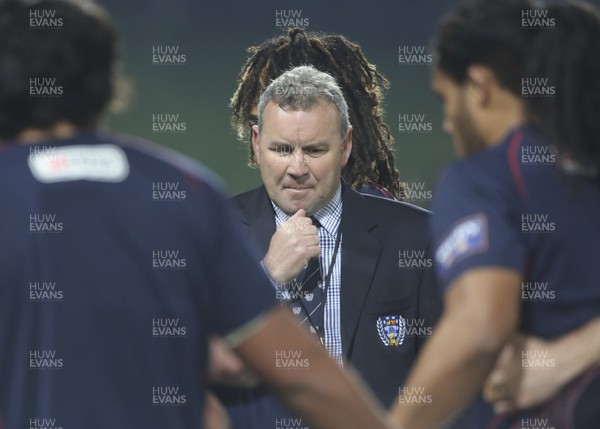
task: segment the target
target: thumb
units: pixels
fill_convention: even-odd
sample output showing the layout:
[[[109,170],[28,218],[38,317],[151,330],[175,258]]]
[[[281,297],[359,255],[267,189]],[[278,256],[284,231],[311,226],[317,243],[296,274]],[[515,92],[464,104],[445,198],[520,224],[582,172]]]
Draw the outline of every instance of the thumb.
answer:
[[[493,404],[494,412],[497,414],[505,414],[510,412],[514,410],[515,408],[511,401],[507,400],[502,400],[504,401],[499,401]]]
[[[299,218],[306,217],[306,213],[304,209],[300,209],[291,217],[294,218]]]

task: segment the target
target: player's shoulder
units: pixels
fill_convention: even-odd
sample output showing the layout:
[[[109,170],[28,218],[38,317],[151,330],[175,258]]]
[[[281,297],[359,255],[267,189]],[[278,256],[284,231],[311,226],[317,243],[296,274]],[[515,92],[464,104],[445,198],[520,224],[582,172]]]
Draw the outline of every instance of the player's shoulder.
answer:
[[[259,187],[237,194],[228,199],[235,205],[240,207],[245,205],[249,202],[255,199],[260,195],[266,191],[263,186],[259,186]]]
[[[439,223],[445,224],[454,218],[462,215],[471,210],[488,210],[505,213],[511,213],[518,209],[523,202],[523,191],[524,184],[522,164],[521,160],[523,152],[522,147],[530,142],[538,143],[535,136],[524,128],[517,128],[506,135],[502,141],[492,147],[485,149],[454,162],[445,170],[434,193],[432,208],[434,214],[434,224]]]
[[[106,134],[99,137],[103,138],[125,150],[129,157],[141,167],[150,170],[154,169],[158,171],[169,171],[174,174],[182,177],[188,182],[195,182],[199,184],[209,185],[209,187],[222,193],[224,188],[224,184],[218,176],[209,169],[199,162],[185,155],[145,139],[126,135],[113,135]]]
[[[46,170],[44,166],[52,167],[53,171],[77,169],[75,176],[86,176],[82,170],[95,168],[99,165],[120,165],[120,169],[130,175],[144,175],[148,177],[165,175],[178,176],[188,181],[206,185],[221,192],[223,188],[222,182],[215,174],[198,162],[186,156],[142,138],[105,132],[82,132],[68,138],[50,139],[27,145],[12,141],[0,146],[0,165],[7,168],[0,169],[7,174],[15,174],[15,170],[20,169],[30,177],[32,172],[35,177],[36,170]],[[63,176],[73,178],[73,172],[65,171]]]
[[[519,128],[512,131],[498,144],[453,162],[443,173],[436,194],[443,194],[453,198],[458,197],[462,194],[466,195],[471,192],[479,193],[500,192],[507,190],[513,191],[516,177],[519,173],[521,148],[524,142],[531,137],[523,129]]]
[[[359,193],[355,191],[347,189],[347,194],[344,204],[349,203],[351,211],[353,206],[360,207],[366,212],[370,213],[383,222],[395,224],[399,222],[410,223],[421,223],[426,224],[430,213],[428,210],[406,202],[394,200],[377,196]]]
[[[255,188],[235,195],[229,198],[230,203],[241,212],[254,212],[261,211],[264,207],[268,207],[269,203],[269,198],[265,187],[262,185]]]

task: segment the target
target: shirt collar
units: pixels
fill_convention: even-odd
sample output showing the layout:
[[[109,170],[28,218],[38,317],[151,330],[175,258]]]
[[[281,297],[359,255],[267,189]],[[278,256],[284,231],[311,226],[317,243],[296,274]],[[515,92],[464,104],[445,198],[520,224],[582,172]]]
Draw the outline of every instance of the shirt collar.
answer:
[[[341,219],[342,210],[341,187],[341,182],[332,199],[312,216],[317,219],[328,233],[333,236],[337,233]],[[271,200],[272,205],[275,213],[276,226],[279,227],[284,222],[288,220],[291,216],[286,213]]]

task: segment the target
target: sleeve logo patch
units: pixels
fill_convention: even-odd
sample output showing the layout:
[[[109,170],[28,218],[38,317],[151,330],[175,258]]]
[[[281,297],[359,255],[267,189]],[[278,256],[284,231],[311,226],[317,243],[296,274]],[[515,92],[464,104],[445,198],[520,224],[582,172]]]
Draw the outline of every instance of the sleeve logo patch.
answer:
[[[461,219],[446,236],[438,247],[435,254],[436,264],[439,272],[442,273],[449,269],[457,262],[475,254],[482,253],[488,249],[488,230],[487,217],[484,213],[479,213],[474,215]]]
[[[120,147],[108,144],[91,146],[83,145],[60,147],[46,155],[30,155],[28,159],[29,168],[35,178],[39,181],[45,183],[51,183],[81,180],[86,180],[117,183],[126,179],[129,173],[129,164],[126,154]]]

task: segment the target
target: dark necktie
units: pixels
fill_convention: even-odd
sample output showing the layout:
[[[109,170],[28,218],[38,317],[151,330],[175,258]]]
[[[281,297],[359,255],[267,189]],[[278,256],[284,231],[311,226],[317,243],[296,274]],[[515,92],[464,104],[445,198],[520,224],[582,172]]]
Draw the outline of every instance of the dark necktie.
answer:
[[[323,331],[322,322],[322,310],[321,308],[323,291],[321,287],[322,280],[322,276],[320,264],[320,258],[313,258],[308,262],[307,266],[295,279],[295,286],[299,288],[300,293],[295,295],[299,298],[292,301],[291,304],[293,312],[300,318],[300,325],[307,326],[314,333],[318,334]],[[322,226],[315,218],[311,218],[314,225],[318,228]]]

